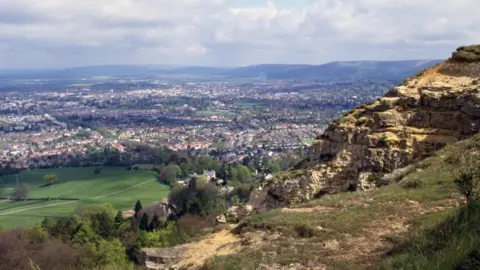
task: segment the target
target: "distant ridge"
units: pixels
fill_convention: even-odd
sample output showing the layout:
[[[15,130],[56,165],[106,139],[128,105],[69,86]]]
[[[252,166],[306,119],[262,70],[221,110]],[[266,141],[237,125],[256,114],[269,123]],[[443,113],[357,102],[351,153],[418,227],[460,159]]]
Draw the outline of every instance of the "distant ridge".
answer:
[[[77,67],[64,69],[34,70],[23,71],[19,70],[0,70],[0,78],[7,79],[77,79],[85,77],[112,76],[135,76],[158,77],[176,75],[208,77],[210,76],[223,77],[227,79],[238,78],[244,79],[281,80],[300,80],[335,81],[380,80],[402,80],[414,74],[443,60],[410,60],[408,61],[355,61],[335,62],[319,65],[287,64],[265,64],[234,68],[195,66],[127,65],[110,65]]]
[[[402,80],[413,75],[422,70],[444,60],[409,60],[407,61],[356,61],[334,62],[321,65],[261,65],[251,66],[229,70],[226,74],[230,76],[249,77],[256,77],[263,73],[269,79],[302,80],[333,81],[381,80]]]

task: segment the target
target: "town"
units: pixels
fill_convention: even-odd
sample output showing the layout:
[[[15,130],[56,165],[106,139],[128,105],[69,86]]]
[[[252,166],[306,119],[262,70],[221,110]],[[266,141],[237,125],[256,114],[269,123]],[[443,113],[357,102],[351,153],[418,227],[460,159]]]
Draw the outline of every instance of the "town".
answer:
[[[389,82],[324,83],[277,81],[261,81],[234,83],[192,83],[174,84],[162,83],[150,88],[118,87],[124,89],[92,90],[92,85],[70,85],[63,91],[44,91],[4,92],[0,97],[0,161],[2,168],[28,169],[81,164],[88,161],[90,154],[108,147],[121,153],[128,151],[131,144],[141,144],[153,147],[166,147],[175,151],[185,151],[189,149],[202,150],[204,154],[214,153],[225,162],[241,161],[245,156],[256,155],[274,157],[280,153],[306,149],[324,129],[329,120],[351,108],[383,94],[390,86]]]

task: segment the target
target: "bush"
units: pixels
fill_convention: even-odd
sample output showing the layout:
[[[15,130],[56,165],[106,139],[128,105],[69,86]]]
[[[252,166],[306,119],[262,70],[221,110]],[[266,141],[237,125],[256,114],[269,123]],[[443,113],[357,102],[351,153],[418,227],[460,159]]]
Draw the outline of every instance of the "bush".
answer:
[[[248,201],[249,198],[252,190],[253,190],[254,186],[254,185],[249,184],[246,184],[236,187],[230,195],[231,196],[230,199],[232,202],[233,204],[233,199],[235,196],[237,200],[238,198],[238,203]]]
[[[480,163],[479,159],[478,154],[470,149],[464,149],[460,148],[460,149],[449,156],[445,161],[450,171],[454,177],[454,181],[457,186],[458,191],[466,198],[467,202],[478,199],[480,198]]]
[[[424,181],[420,179],[416,178],[410,178],[401,182],[400,185],[404,188],[408,189],[412,189],[423,188],[425,185]]]
[[[44,175],[43,180],[45,186],[51,185],[57,182],[57,175],[53,173],[49,174]]]
[[[177,217],[180,217],[187,214],[194,214],[202,216],[218,215],[226,210],[226,205],[224,200],[218,197],[216,187],[209,183],[197,183],[192,180],[189,187],[179,187],[172,189],[169,195],[169,201],[175,208],[175,213]]]
[[[306,238],[310,238],[314,236],[315,236],[316,230],[312,227],[309,225],[306,224],[303,224],[295,226],[295,231],[299,237]]]

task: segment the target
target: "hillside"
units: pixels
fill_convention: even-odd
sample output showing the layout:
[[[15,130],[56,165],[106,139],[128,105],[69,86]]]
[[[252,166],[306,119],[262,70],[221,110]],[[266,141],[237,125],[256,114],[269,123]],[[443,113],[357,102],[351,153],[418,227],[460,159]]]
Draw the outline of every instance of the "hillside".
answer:
[[[474,200],[468,204],[458,191],[449,163],[457,153],[478,153],[480,146],[479,80],[480,62],[472,61],[478,57],[476,47],[461,47],[449,60],[428,69],[389,91],[384,97],[355,109],[330,124],[314,145],[314,155],[298,164],[294,169],[264,181],[253,190],[248,205],[232,207],[226,215],[228,221],[236,213],[241,221],[232,229],[222,225],[223,230],[198,241],[180,246],[181,252],[167,265],[184,269],[204,269],[474,269],[479,267],[480,232],[478,228],[478,202]],[[161,261],[163,256],[178,252],[176,248],[155,249]],[[191,256],[199,246],[204,247],[201,256]]]
[[[156,265],[182,269],[227,269],[236,270],[273,269],[439,269],[479,269],[478,254],[480,244],[479,217],[479,203],[475,201],[469,205],[465,205],[465,200],[458,192],[451,173],[445,163],[451,156],[460,151],[480,151],[480,135],[476,135],[471,138],[448,146],[429,157],[403,170],[390,184],[368,192],[351,192],[326,195],[321,198],[287,208],[281,208],[260,213],[245,219],[231,229],[222,225],[220,231],[195,242],[172,248],[152,249],[163,262]]]
[[[203,269],[260,269],[297,269],[453,269],[457,266],[469,264],[471,268],[455,268],[459,269],[478,269],[479,263],[474,258],[480,244],[478,226],[478,202],[467,207],[464,200],[457,191],[451,175],[444,162],[449,156],[458,151],[480,151],[480,134],[472,138],[449,146],[404,171],[389,185],[367,192],[352,192],[327,195],[322,198],[288,208],[282,208],[264,212],[246,219],[232,232],[242,239],[237,246],[228,246],[229,250],[240,249],[241,251],[225,256],[216,256],[207,261]]]
[[[451,59],[426,70],[407,80],[401,85],[392,89],[383,97],[355,109],[331,123],[327,129],[317,140],[314,145],[315,154],[297,165],[295,169],[264,182],[254,191],[250,203],[254,208],[261,210],[299,204],[325,195],[339,192],[361,190],[371,190],[388,183],[397,170],[426,158],[447,145],[469,137],[478,132],[480,127],[480,98],[478,90],[480,86],[480,62],[464,61],[455,56],[460,52],[456,52]]]

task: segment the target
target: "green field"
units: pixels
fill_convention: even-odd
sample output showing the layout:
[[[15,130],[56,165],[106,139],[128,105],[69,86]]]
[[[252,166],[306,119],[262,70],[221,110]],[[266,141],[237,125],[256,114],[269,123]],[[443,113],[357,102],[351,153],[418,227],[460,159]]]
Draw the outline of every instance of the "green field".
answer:
[[[96,203],[109,203],[119,210],[132,209],[137,200],[141,200],[143,205],[152,204],[168,196],[169,187],[156,182],[156,173],[152,171],[127,171],[123,168],[111,167],[104,167],[99,175],[94,175],[94,168],[66,168],[26,171],[19,174],[1,178],[0,179],[7,188],[14,188],[17,184],[17,179],[20,184],[25,183],[29,188],[29,198],[60,198],[79,199],[75,201],[56,201],[58,200],[17,202],[0,201],[0,227],[6,228],[31,226],[41,222],[44,216],[58,217],[67,216],[73,213],[78,207]],[[55,173],[58,179],[58,183],[52,186],[42,187],[44,174]]]

